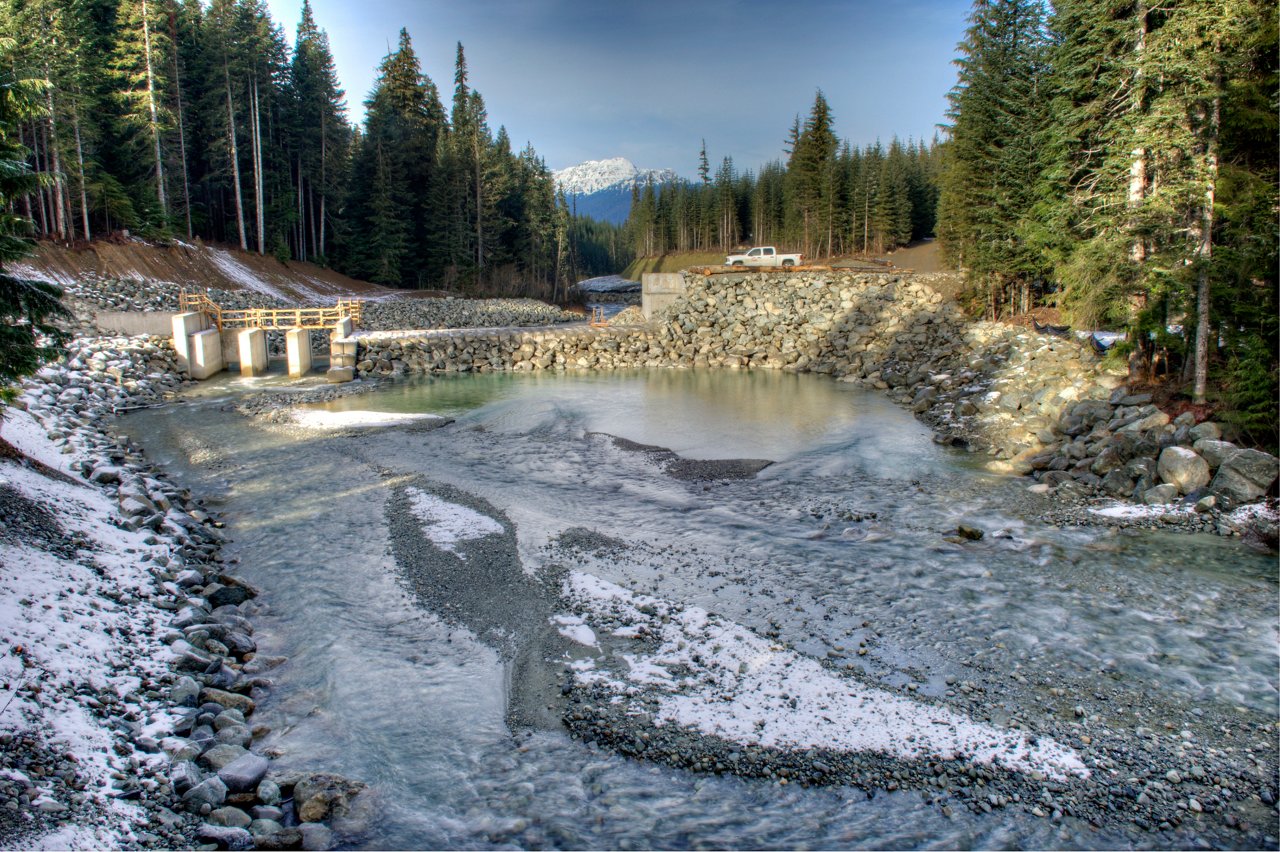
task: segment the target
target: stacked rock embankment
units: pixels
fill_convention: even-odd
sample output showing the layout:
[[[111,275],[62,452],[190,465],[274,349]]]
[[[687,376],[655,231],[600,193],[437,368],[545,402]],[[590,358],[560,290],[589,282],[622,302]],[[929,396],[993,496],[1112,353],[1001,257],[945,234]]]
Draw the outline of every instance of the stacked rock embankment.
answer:
[[[172,670],[124,695],[109,687],[88,697],[76,695],[121,733],[115,752],[127,761],[128,770],[117,773],[118,797],[138,802],[150,821],[136,835],[141,846],[180,848],[202,843],[230,849],[330,848],[334,838],[329,823],[345,820],[349,831],[360,805],[353,800],[364,784],[327,773],[285,773],[273,770],[271,761],[253,746],[271,731],[252,718],[256,706],[272,685],[267,673],[286,659],[259,655],[252,622],[258,591],[233,574],[222,558],[222,526],[190,492],[175,485],[132,444],[108,432],[108,417],[121,410],[164,401],[183,385],[170,342],[162,337],[74,338],[63,358],[44,367],[26,382],[19,403],[40,423],[53,445],[74,458],[68,468],[113,497],[119,513],[112,523],[130,530],[146,531],[163,552],[143,557],[155,587],[136,603],[171,615],[159,641],[168,646]],[[130,669],[108,674],[130,676]]]
[[[422,373],[681,367],[759,368],[822,374],[885,391],[935,428],[939,440],[991,456],[998,471],[1035,475],[1050,486],[1083,495],[1107,495],[1149,503],[1214,496],[1222,508],[1261,497],[1274,487],[1278,461],[1268,454],[1217,445],[1222,429],[1214,424],[1196,424],[1189,414],[1174,422],[1145,396],[1128,391],[1123,368],[1111,368],[1081,342],[998,323],[971,321],[926,283],[929,276],[834,272],[689,275],[684,295],[646,327],[523,331],[432,331],[360,336],[357,369],[362,376]],[[1199,467],[1191,454],[1205,463],[1211,478],[1186,472]]]

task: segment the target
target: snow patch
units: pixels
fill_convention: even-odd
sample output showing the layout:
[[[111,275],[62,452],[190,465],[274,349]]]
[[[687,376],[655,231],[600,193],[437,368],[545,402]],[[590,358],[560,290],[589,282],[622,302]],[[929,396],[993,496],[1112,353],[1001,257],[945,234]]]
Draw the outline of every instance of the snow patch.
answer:
[[[321,409],[295,409],[291,415],[294,422],[302,427],[322,430],[356,428],[367,428],[391,426],[411,422],[444,419],[437,415],[426,413],[382,412],[358,410],[336,411]]]
[[[209,248],[209,256],[211,261],[223,275],[242,288],[269,296],[287,303],[293,302],[289,295],[260,278],[248,267],[238,261],[228,252],[220,249]]]
[[[464,560],[466,556],[459,546],[461,542],[481,539],[503,533],[503,526],[495,520],[470,508],[449,502],[422,490],[410,487],[405,490],[410,495],[413,514],[424,523],[423,532],[432,543]]]
[[[585,647],[599,647],[594,631],[586,625],[582,617],[562,614],[554,616],[550,619],[551,623],[557,626],[558,632],[567,639]]]
[[[1178,504],[1138,505],[1133,504],[1117,503],[1112,505],[1099,508],[1089,508],[1090,513],[1107,518],[1129,520],[1160,517],[1169,514],[1194,514],[1194,507]]]
[[[1033,743],[1023,734],[976,721],[960,713],[869,686],[827,670],[816,661],[764,639],[747,628],[694,607],[684,607],[630,591],[589,574],[574,571],[565,582],[565,594],[588,624],[594,619],[622,622],[658,642],[655,651],[618,655],[626,662],[626,672],[612,675],[593,669],[575,669],[578,681],[606,685],[620,701],[644,693],[659,700],[653,716],[657,724],[671,724],[738,743],[796,750],[818,747],[842,751],[882,753],[906,759],[961,758],[1023,772],[1041,772],[1056,779],[1091,774],[1076,751],[1043,737]]]

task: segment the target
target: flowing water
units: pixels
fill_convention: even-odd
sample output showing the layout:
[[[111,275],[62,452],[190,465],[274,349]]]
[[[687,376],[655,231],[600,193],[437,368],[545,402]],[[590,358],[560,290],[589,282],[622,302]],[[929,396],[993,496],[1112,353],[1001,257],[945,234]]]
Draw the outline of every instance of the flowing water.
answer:
[[[1124,845],[1130,839],[1075,823],[1034,819],[1019,810],[946,816],[917,791],[868,796],[843,788],[808,789],[680,771],[624,758],[550,730],[511,730],[506,721],[510,675],[505,659],[448,616],[422,607],[400,581],[384,514],[391,485],[416,474],[484,500],[513,525],[524,571],[564,564],[666,599],[702,606],[877,684],[942,698],[951,682],[1036,674],[1082,690],[1121,691],[1141,726],[1206,708],[1266,717],[1278,701],[1275,560],[1218,537],[1055,528],[1039,522],[1025,482],[987,475],[972,456],[934,445],[926,428],[881,396],[812,375],[664,370],[591,374],[483,375],[410,380],[328,404],[335,409],[436,413],[454,420],[438,430],[407,427],[329,434],[260,426],[228,405],[256,383],[228,379],[204,385],[187,403],[123,417],[119,425],[226,518],[240,574],[263,590],[264,611],[256,620],[260,652],[288,656],[257,716],[274,730],[264,741],[288,767],[321,768],[368,781],[380,816],[360,841],[369,847],[1039,847]],[[607,435],[666,448],[690,459],[767,459],[775,462],[752,479],[703,483],[670,477],[649,455],[617,446]],[[563,532],[581,527],[631,544],[629,558],[576,557],[553,544]],[[997,724],[1037,711],[1045,696],[1014,682],[988,715]],[[962,520],[989,531],[984,541],[961,546],[944,538]]]

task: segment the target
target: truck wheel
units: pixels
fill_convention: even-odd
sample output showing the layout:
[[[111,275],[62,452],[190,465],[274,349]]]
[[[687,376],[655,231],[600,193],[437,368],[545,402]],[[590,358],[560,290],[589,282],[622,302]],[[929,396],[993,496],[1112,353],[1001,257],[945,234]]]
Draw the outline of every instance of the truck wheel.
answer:
[[[735,266],[739,267],[744,265],[742,261],[736,261],[731,264],[731,266]]]
[[[791,267],[795,265],[794,260],[787,259],[782,261],[782,267]]]

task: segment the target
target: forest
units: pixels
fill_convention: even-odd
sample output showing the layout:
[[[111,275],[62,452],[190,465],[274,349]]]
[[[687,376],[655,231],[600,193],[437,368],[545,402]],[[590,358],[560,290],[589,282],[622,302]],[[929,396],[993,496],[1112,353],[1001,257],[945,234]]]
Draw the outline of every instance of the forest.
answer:
[[[727,251],[742,244],[783,244],[811,258],[888,251],[934,233],[940,147],[936,139],[929,145],[893,138],[887,149],[880,143],[859,148],[837,138],[828,101],[819,90],[806,121],[795,120],[784,145],[788,160],[771,162],[754,171],[738,172],[731,156],[725,156],[713,174],[704,142],[699,154],[698,180],[635,188],[626,229],[632,249],[640,256],[689,251]]]
[[[491,129],[483,96],[470,85],[463,45],[457,47],[452,95],[447,108],[438,87],[422,70],[407,31],[380,64],[362,127],[350,124],[327,35],[317,26],[310,4],[304,0],[292,49],[260,0],[0,0],[0,37],[12,40],[3,58],[17,80],[45,81],[42,113],[21,122],[17,141],[27,149],[29,167],[50,179],[17,200],[17,212],[34,222],[36,235],[71,243],[126,232],[150,239],[202,238],[281,258],[314,261],[364,279],[392,286],[561,298],[580,272],[573,242],[576,230],[544,162],[530,145],[515,151],[504,128]]]
[[[1277,196],[1277,26],[1274,6],[1253,0],[1056,0],[1051,9],[1036,0],[984,0],[975,4],[957,59],[958,73],[943,150],[936,232],[946,252],[966,273],[976,311],[996,318],[1054,304],[1075,327],[1125,329],[1130,333],[1116,354],[1129,356],[1131,373],[1185,387],[1194,403],[1224,403],[1239,426],[1261,444],[1277,445],[1277,404],[1280,397]]]

